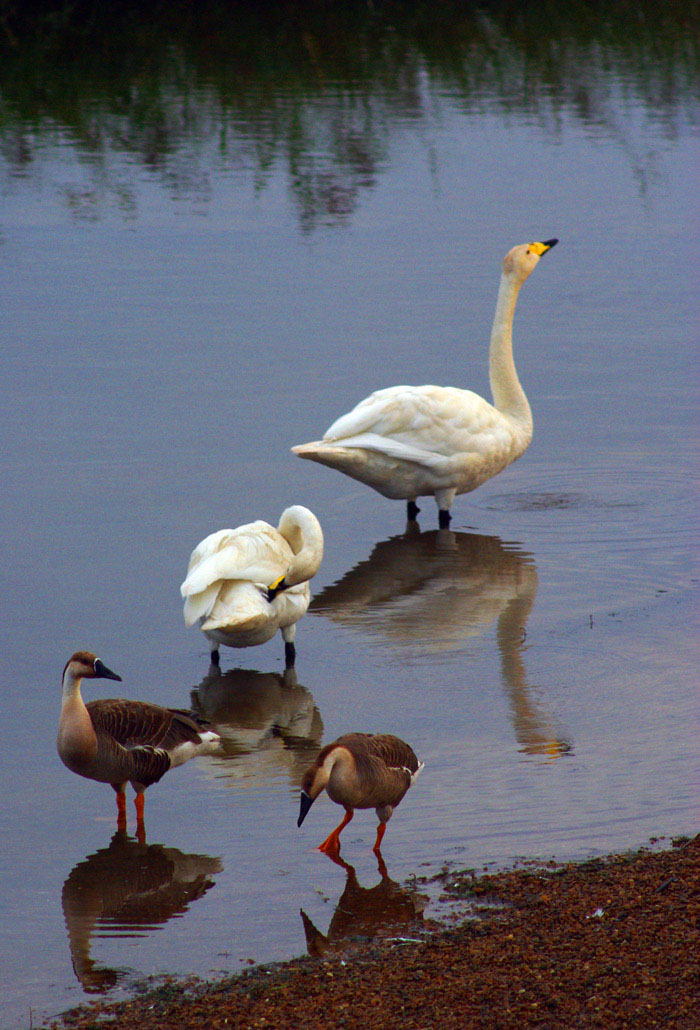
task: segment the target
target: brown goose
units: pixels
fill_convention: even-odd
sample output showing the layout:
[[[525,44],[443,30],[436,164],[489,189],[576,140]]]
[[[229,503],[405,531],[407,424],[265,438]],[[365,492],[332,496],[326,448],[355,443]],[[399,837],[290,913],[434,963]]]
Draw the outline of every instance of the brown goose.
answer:
[[[117,795],[119,829],[126,827],[126,784],[130,781],[136,793],[137,831],[143,837],[144,790],[156,782],[172,767],[182,764],[196,755],[215,750],[219,743],[219,735],[205,728],[191,713],[143,702],[123,699],[94,700],[85,704],[80,691],[82,678],[103,678],[121,681],[121,677],[110,670],[90,651],[78,651],[68,660],[63,673],[63,695],[57,742],[59,756],[68,769],[87,778],[111,784]]]
[[[351,733],[342,736],[322,749],[313,765],[306,772],[302,781],[298,827],[302,824],[311,805],[325,788],[331,800],[345,807],[345,816],[341,822],[318,848],[326,854],[338,856],[340,848],[339,834],[353,816],[355,808],[375,808],[379,821],[376,839],[373,850],[379,853],[387,822],[423,767],[410,746],[395,736],[387,734],[376,735],[360,733]]]

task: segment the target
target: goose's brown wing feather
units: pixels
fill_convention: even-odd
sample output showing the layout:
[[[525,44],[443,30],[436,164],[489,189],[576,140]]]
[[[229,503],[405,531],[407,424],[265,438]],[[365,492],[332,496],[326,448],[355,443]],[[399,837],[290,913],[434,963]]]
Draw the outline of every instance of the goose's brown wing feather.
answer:
[[[147,703],[125,699],[102,699],[90,702],[86,705],[96,732],[105,734],[124,747],[132,747],[140,745],[160,746],[170,727],[172,716],[168,709]]]
[[[373,734],[351,733],[339,738],[335,743],[344,745],[354,756],[356,761],[364,755],[370,755],[380,759],[389,769],[408,769],[411,773],[415,773],[419,765],[417,757],[411,747],[399,738],[390,734]]]
[[[147,787],[156,782],[167,772],[172,762],[166,750],[149,746],[136,746],[126,749],[132,770],[129,776],[130,781],[142,784]]]
[[[200,739],[200,732],[210,727],[210,723],[205,719],[188,710],[176,709],[167,709],[173,718],[168,732],[161,745],[169,750],[185,742],[199,743]]]
[[[389,734],[379,734],[371,737],[370,746],[372,752],[382,759],[388,767],[408,769],[412,774],[416,772],[419,766],[419,762],[412,748],[401,739]]]
[[[119,784],[130,781],[147,787],[161,779],[171,766],[171,760],[167,750],[150,745],[143,745],[130,743],[122,744],[103,728],[96,726],[97,744],[97,762],[101,772],[107,775],[113,784]]]
[[[171,750],[184,742],[199,742],[199,726],[191,714],[183,710],[171,709],[149,703],[124,699],[101,699],[87,703],[87,707],[96,732],[103,733],[125,747],[149,746]]]

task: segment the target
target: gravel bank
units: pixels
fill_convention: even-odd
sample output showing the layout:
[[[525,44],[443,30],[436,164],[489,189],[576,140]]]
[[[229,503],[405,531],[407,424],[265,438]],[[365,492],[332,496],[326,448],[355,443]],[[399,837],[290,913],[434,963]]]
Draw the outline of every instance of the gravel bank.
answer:
[[[577,864],[521,869],[478,877],[453,873],[445,877],[445,893],[468,900],[479,919],[462,920],[457,927],[430,931],[417,942],[370,941],[272,967],[258,968],[215,983],[173,981],[135,1000],[112,1005],[99,1003],[71,1011],[49,1025],[82,1030],[113,1025],[126,1030],[179,1030],[268,1027],[318,1030],[339,1027],[378,1030],[438,1028],[446,1030],[600,1027],[609,1030],[658,1028],[688,1030],[700,1027],[700,835],[661,851],[645,851]]]

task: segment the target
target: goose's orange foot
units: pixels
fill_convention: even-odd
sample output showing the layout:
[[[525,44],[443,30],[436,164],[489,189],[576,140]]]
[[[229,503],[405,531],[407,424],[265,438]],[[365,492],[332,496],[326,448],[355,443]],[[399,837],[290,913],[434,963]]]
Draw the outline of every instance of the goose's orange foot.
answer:
[[[318,846],[318,850],[332,857],[337,857],[340,852],[340,847],[339,834],[334,831]]]
[[[318,848],[322,853],[338,856],[340,849],[340,843],[339,839],[341,831],[352,820],[355,811],[351,809],[346,809],[344,817],[341,822]]]

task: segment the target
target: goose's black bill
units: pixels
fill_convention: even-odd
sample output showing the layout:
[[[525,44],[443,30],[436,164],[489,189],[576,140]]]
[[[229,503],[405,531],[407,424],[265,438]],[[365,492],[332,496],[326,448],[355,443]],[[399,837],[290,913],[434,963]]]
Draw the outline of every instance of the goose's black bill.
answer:
[[[301,826],[313,802],[309,795],[302,791],[300,797],[300,810],[297,825],[299,827]]]
[[[104,664],[100,659],[97,659],[94,664],[94,672],[96,678],[106,678],[122,682],[122,678],[107,667]]]

